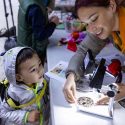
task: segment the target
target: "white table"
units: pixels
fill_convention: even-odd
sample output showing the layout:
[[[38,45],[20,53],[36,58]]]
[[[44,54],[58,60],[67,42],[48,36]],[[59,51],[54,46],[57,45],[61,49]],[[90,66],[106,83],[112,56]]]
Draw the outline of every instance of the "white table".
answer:
[[[55,10],[61,10],[62,13],[68,12],[72,12],[74,9],[75,4],[75,0],[55,0]]]
[[[69,7],[69,6],[73,7],[75,4],[75,0],[55,0],[55,7]]]
[[[51,111],[51,115],[52,125],[101,125],[124,125],[125,111],[125,109],[118,104],[115,104],[114,118],[113,119],[105,118],[100,116],[94,115],[88,113],[82,112],[78,112],[75,107],[66,102],[66,101],[63,94],[62,89],[64,85],[64,83],[62,83],[53,79],[50,79],[50,97]],[[62,30],[56,30],[53,35],[50,39],[50,44],[48,47],[47,51],[48,69],[50,69],[55,65],[61,60],[65,61],[69,61],[71,57],[74,53],[66,49],[66,46],[57,46],[57,44],[58,40],[62,37],[66,37],[66,32]],[[109,54],[108,51],[109,53],[109,48],[103,51],[105,51],[107,50],[107,54]],[[113,50],[110,50],[111,51],[113,52]]]

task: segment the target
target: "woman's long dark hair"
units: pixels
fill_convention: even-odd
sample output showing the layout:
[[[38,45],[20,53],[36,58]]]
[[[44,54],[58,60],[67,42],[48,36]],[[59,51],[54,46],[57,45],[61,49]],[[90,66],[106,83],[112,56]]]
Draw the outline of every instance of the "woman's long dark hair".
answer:
[[[75,3],[75,12],[77,12],[77,10],[81,7],[85,7],[83,6],[88,7],[92,6],[101,7],[108,7],[110,4],[110,0],[76,0]],[[125,0],[115,0],[115,1],[118,7],[119,6],[125,6]]]
[[[99,7],[108,7],[110,4],[110,0],[76,0],[75,3],[75,13],[77,16],[77,12],[79,8],[84,7],[90,7],[94,6]]]

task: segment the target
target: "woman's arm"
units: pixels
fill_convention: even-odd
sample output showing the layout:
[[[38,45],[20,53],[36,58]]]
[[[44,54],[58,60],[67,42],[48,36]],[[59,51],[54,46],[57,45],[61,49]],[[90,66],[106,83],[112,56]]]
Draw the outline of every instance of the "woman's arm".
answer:
[[[72,57],[70,61],[66,72],[66,76],[71,72],[75,74],[76,80],[77,80],[81,77],[79,76],[83,76],[84,70],[84,59],[89,48],[91,50],[94,57],[96,57],[96,56],[103,48],[106,44],[106,40],[104,41],[94,36],[89,33],[87,33],[86,37],[79,46],[77,51],[75,55]]]
[[[71,103],[75,102],[75,98],[76,88],[75,81],[77,81],[82,75],[83,77],[84,69],[84,62],[83,62],[86,55],[88,49],[90,49],[91,50],[94,57],[99,53],[106,44],[106,40],[104,41],[103,41],[92,35],[88,33],[87,34],[87,35],[83,42],[80,44],[76,53],[71,59],[68,66],[66,73],[67,80],[66,80],[63,91],[65,96],[66,100]]]

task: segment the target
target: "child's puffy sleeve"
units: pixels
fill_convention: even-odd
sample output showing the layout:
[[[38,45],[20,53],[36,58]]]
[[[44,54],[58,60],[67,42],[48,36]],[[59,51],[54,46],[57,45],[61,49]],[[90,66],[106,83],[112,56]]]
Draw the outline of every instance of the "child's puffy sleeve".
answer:
[[[18,125],[23,125],[24,123],[24,119],[26,112],[25,110],[16,110],[12,108],[7,104],[5,100],[4,99],[2,103],[1,101],[0,108],[0,117],[1,119],[9,124],[11,124],[11,122],[13,122]]]

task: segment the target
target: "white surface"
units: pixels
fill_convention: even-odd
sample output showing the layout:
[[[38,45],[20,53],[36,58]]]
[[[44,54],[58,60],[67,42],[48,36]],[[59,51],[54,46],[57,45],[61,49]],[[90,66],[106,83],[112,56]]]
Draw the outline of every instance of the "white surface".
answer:
[[[69,61],[72,56],[73,56],[74,52],[71,51],[67,49],[67,47],[63,45],[64,46],[57,46],[57,42],[59,42],[59,41],[62,37],[64,38],[68,36],[68,34],[63,30],[56,30],[53,34],[51,38],[50,39],[50,43],[47,50],[47,57],[48,69],[50,69],[54,67],[58,62],[62,60],[63,61],[67,61],[65,62]]]
[[[75,4],[75,0],[55,0],[55,6],[58,7],[65,7],[74,6]]]
[[[51,79],[50,84],[51,106],[51,111],[52,125],[100,125],[101,122],[101,125],[124,125],[124,123],[125,109],[124,109],[120,106],[117,104],[115,105],[114,118],[112,119],[107,118],[99,116],[96,115],[83,112],[77,111],[76,107],[71,105],[67,103],[64,97],[62,90],[64,83],[59,82]]]
[[[56,65],[46,73],[45,74],[49,77],[55,79],[59,81],[65,81],[66,80],[65,75],[66,69],[68,65],[68,62],[60,61],[60,63],[59,61],[57,65]]]
[[[120,106],[119,104],[115,104],[114,118],[113,119],[105,118],[100,116],[94,115],[88,113],[82,112],[77,111],[76,106],[71,105],[65,100],[62,89],[63,89],[64,83],[58,81],[53,79],[50,79],[50,91],[51,115],[52,125],[101,125],[124,125],[125,109]],[[56,30],[53,35],[50,39],[50,44],[48,47],[47,51],[48,69],[50,69],[55,65],[61,60],[65,61],[69,61],[71,57],[74,53],[66,49],[66,46],[57,46],[57,43],[61,37],[66,37],[66,35],[65,31],[61,30]],[[114,50],[112,46],[106,46],[109,48],[106,48],[103,50],[107,52],[107,55],[112,54],[112,53]],[[105,55],[106,57],[106,54]]]
[[[82,105],[77,104],[77,106],[78,110],[83,111],[97,115],[106,117],[111,118],[112,118],[112,116],[109,112],[109,106],[107,105],[98,105],[94,104],[98,101],[96,100],[100,100],[98,99],[105,95],[102,94],[102,95],[97,92],[77,92],[77,97],[76,95],[77,99],[80,97],[88,97],[92,99],[94,103],[92,106],[88,107],[86,107]]]

